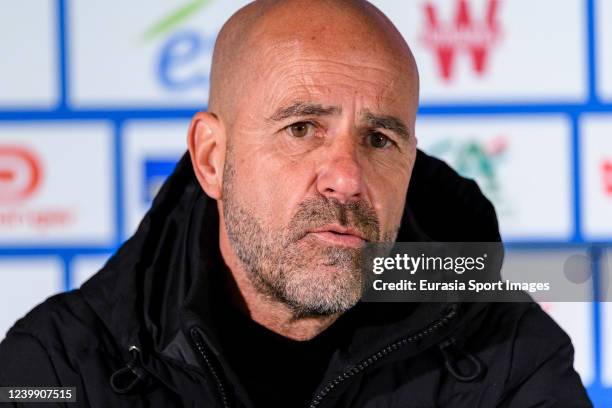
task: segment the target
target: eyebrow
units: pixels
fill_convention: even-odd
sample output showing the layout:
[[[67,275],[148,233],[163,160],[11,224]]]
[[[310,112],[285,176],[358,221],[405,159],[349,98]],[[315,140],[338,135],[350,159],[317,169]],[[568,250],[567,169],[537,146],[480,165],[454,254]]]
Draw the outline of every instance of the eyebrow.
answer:
[[[314,116],[327,116],[341,113],[341,108],[334,106],[327,107],[322,105],[300,102],[294,102],[292,105],[280,108],[268,119],[274,121],[281,121],[291,117]]]
[[[395,133],[402,138],[409,141],[410,133],[407,127],[403,121],[393,116],[383,115],[378,115],[373,113],[369,111],[364,111],[362,114],[364,121],[368,123],[370,127],[376,128],[380,128],[388,130]]]

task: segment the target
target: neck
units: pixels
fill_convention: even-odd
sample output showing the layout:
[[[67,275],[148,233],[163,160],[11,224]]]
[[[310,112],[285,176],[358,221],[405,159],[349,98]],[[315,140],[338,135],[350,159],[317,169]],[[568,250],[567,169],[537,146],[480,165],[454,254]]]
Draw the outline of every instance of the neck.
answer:
[[[254,285],[244,265],[239,261],[226,236],[222,232],[219,242],[221,254],[228,270],[227,289],[233,304],[250,317],[253,321],[278,334],[293,340],[302,341],[310,340],[322,332],[337,320],[340,314],[325,316],[297,316],[286,304],[271,296],[264,293]]]

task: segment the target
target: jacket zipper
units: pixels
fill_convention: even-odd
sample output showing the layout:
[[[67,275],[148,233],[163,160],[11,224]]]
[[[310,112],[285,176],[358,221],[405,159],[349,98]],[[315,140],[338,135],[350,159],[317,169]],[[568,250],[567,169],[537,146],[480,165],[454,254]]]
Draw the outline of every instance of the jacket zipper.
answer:
[[[213,378],[218,390],[221,397],[222,403],[224,408],[230,408],[228,398],[223,383],[206,351],[203,340],[201,336],[195,328],[190,329],[190,334],[194,343],[196,347],[203,359],[205,363]]]
[[[316,408],[329,393],[341,383],[366,369],[366,368],[382,358],[387,356],[393,352],[398,350],[407,344],[423,339],[448,324],[448,322],[456,316],[457,312],[457,307],[456,305],[448,311],[446,315],[435,321],[421,331],[394,343],[373,354],[348,370],[347,370],[331,381],[312,399],[309,408]]]

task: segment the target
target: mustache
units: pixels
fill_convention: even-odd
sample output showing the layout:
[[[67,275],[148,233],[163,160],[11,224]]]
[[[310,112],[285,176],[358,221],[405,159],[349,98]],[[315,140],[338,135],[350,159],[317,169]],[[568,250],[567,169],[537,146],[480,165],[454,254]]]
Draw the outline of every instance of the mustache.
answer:
[[[333,223],[337,223],[342,226],[356,229],[362,234],[367,241],[375,242],[380,240],[380,224],[377,216],[372,206],[364,201],[354,201],[347,203],[342,203],[334,198],[328,198],[321,196],[305,199],[298,205],[298,209],[289,222],[288,243],[296,242],[304,237],[310,231]]]

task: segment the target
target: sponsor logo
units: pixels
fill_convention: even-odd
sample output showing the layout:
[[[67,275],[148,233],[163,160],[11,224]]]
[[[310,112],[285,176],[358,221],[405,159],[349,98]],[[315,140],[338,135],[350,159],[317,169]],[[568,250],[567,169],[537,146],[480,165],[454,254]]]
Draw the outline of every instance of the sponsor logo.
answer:
[[[184,24],[213,2],[212,0],[192,0],[173,11],[152,25],[144,32],[142,40],[147,43],[163,38],[158,54],[156,71],[159,82],[165,89],[173,91],[184,91],[208,87],[210,64],[216,36],[210,36],[198,31],[180,29]]]
[[[27,199],[36,192],[41,183],[41,174],[42,174],[40,161],[34,152],[27,148],[19,146],[4,146],[0,145],[0,203],[5,203],[16,202]]]
[[[141,195],[143,204],[148,207],[152,202],[154,198],[158,193],[167,177],[172,173],[178,160],[177,158],[158,158],[154,159],[146,159],[143,163],[143,178],[144,176],[142,193]]]
[[[602,173],[602,177],[604,192],[608,196],[612,197],[612,159],[607,159],[602,162],[601,167]]]
[[[457,54],[464,53],[470,57],[473,71],[479,76],[483,76],[486,70],[489,55],[492,47],[498,43],[501,35],[501,29],[497,18],[499,6],[499,0],[488,0],[483,19],[479,20],[475,18],[467,0],[457,0],[454,16],[451,21],[445,22],[440,19],[438,11],[432,2],[426,2],[424,6],[425,24],[420,37],[421,42],[435,54],[440,74],[443,80],[449,82],[453,77],[453,70]]]
[[[33,150],[24,146],[0,145],[0,227],[7,230],[25,226],[39,230],[53,227],[64,226],[75,221],[74,211],[67,208],[59,208],[33,202],[33,198],[41,197],[40,190],[44,177],[44,168],[38,154]]]
[[[462,141],[449,137],[433,145],[427,150],[432,154],[443,158],[462,176],[476,180],[479,186],[483,191],[494,203],[498,212],[507,214],[512,212],[508,199],[504,195],[503,187],[498,169],[501,163],[507,159],[509,138],[502,135],[484,142],[474,139]]]

